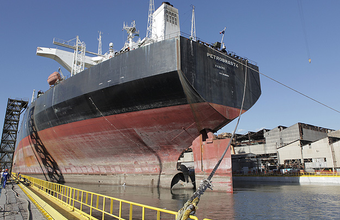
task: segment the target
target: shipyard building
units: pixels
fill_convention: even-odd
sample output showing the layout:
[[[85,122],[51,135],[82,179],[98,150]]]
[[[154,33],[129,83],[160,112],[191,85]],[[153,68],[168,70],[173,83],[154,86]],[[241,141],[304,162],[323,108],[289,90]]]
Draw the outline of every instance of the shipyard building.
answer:
[[[241,135],[236,133],[232,146],[232,168],[234,174],[259,173],[278,172],[282,173],[291,172],[302,172],[300,171],[310,172],[331,171],[340,172],[340,130],[336,131],[302,123],[298,123],[289,127],[279,126],[271,130],[265,129],[255,132],[251,132]],[[228,138],[229,134],[220,134],[218,138]]]

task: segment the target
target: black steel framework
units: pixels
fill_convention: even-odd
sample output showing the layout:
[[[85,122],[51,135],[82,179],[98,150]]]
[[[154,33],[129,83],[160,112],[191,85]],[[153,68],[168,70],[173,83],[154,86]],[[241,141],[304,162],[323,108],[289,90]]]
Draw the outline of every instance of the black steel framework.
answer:
[[[3,130],[1,138],[0,153],[0,169],[8,169],[10,172],[12,168],[13,158],[17,136],[18,129],[19,125],[20,116],[23,111],[27,108],[28,101],[12,99],[9,98],[8,100],[5,117],[4,122]]]

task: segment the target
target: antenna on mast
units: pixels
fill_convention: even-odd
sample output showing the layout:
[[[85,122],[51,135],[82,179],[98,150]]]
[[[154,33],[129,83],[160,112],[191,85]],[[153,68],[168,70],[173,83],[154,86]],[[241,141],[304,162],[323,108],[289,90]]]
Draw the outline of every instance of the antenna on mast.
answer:
[[[102,33],[103,32],[99,31],[99,38],[97,39],[98,41],[98,54],[101,55],[102,55],[102,38],[101,37]]]
[[[225,33],[226,27],[219,33],[222,34],[221,45],[222,43],[222,49],[226,49],[226,47],[223,41]]]
[[[195,13],[194,9],[195,11],[195,7],[196,6],[192,5],[192,13],[191,28],[191,36],[190,38],[195,41],[196,41],[196,33],[195,18]]]
[[[146,36],[147,38],[151,38],[152,37],[152,33],[153,19],[153,14],[155,10],[154,4],[154,0],[150,0],[149,7],[148,18],[147,31]]]

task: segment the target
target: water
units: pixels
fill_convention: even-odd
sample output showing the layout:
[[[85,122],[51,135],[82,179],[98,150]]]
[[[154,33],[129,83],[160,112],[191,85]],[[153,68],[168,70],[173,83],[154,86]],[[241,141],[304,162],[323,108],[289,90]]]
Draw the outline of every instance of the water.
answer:
[[[211,191],[207,191],[202,197],[198,205],[198,209],[196,215],[200,220],[204,218],[217,219],[340,219],[340,185],[314,185],[310,184],[306,185],[292,184],[263,184],[234,182],[234,193],[232,194]],[[161,189],[127,186],[96,185],[82,184],[66,184],[69,186],[135,202],[175,211],[179,210],[182,206],[192,195],[193,191],[189,190],[177,190],[172,192],[166,189]]]

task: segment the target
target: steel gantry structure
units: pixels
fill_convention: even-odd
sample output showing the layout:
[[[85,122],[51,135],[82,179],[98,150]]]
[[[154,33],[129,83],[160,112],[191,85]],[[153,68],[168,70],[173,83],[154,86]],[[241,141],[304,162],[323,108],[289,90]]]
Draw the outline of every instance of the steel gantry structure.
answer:
[[[9,98],[8,100],[5,117],[4,122],[3,130],[1,138],[0,151],[0,169],[7,169],[11,171],[17,136],[18,129],[19,125],[20,115],[27,107],[29,101],[11,99]]]

